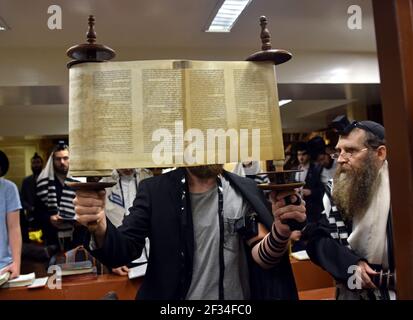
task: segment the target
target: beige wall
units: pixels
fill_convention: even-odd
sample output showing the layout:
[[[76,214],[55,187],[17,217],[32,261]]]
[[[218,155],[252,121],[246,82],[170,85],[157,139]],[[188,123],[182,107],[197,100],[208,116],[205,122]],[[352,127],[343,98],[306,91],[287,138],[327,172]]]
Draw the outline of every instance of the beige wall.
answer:
[[[14,182],[20,189],[22,181],[25,177],[32,174],[31,169],[31,159],[36,151],[43,159],[45,165],[50,151],[53,146],[52,140],[47,138],[41,139],[33,139],[27,140],[23,138],[13,138],[0,140],[0,150],[6,153],[6,154],[9,159],[10,165],[9,170],[5,177],[5,178]]]

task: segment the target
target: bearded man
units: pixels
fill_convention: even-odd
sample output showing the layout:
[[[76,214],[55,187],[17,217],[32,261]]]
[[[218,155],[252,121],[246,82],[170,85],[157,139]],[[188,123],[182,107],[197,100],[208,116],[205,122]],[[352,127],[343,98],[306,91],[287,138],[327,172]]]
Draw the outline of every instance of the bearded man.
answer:
[[[36,210],[38,210],[45,241],[49,245],[60,245],[60,250],[65,251],[71,249],[81,243],[82,234],[82,227],[76,225],[74,219],[75,214],[74,207],[72,202],[75,196],[75,192],[65,184],[65,181],[75,182],[75,180],[68,176],[70,159],[69,158],[69,148],[62,140],[54,147],[45,167],[38,176],[37,181],[37,187]]]
[[[318,225],[307,232],[309,236],[307,250],[311,260],[330,273],[337,280],[336,299],[389,299],[395,297],[394,292],[388,289],[393,280],[394,270],[394,262],[391,230],[390,191],[388,171],[388,164],[386,158],[385,133],[383,126],[372,121],[362,121],[352,123],[343,130],[336,147],[336,153],[332,154],[332,158],[337,160],[337,169],[333,181],[328,184],[326,194],[323,200],[325,210]],[[387,281],[381,281],[384,274]]]
[[[85,244],[96,258],[108,266],[114,268],[127,264],[140,255],[145,245],[145,237],[149,238],[151,247],[146,274],[137,296],[140,299],[177,300],[258,299],[298,299],[288,253],[288,241],[291,231],[285,220],[290,219],[303,223],[306,218],[304,205],[286,205],[284,198],[287,194],[272,195],[272,207],[252,180],[224,171],[222,164],[187,168],[179,168],[162,175],[143,180],[139,185],[135,200],[121,226],[117,230],[105,215],[105,192],[86,191],[78,190],[74,202],[77,221],[87,227],[91,235]]]

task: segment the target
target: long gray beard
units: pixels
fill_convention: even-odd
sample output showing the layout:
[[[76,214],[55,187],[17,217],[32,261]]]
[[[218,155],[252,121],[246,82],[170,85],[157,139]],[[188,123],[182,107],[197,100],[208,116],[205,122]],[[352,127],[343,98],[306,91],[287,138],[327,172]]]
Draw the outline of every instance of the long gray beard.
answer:
[[[372,198],[378,187],[380,182],[378,178],[379,169],[374,166],[371,156],[366,157],[365,165],[362,168],[344,172],[339,164],[334,178],[334,188],[332,196],[335,203],[342,214],[345,220],[351,220],[353,217],[363,215],[371,202]]]

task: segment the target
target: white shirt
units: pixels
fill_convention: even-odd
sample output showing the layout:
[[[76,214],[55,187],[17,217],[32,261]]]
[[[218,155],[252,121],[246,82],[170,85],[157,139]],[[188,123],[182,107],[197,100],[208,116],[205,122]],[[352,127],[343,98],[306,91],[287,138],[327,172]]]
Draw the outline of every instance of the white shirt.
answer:
[[[301,172],[297,172],[296,175],[296,180],[300,182],[305,182],[308,171],[310,164],[309,162],[307,165],[301,165],[297,168],[300,170],[302,170]]]
[[[135,182],[135,178],[132,174],[131,176],[120,176],[120,183],[122,188],[123,194],[124,199],[123,197],[125,211],[125,215],[129,215],[129,208],[132,207],[134,199],[135,199],[136,195],[136,188],[139,183],[139,178],[140,177],[136,176],[136,180]]]
[[[329,169],[325,168],[324,167],[321,173],[321,180],[324,185],[326,185],[328,181],[334,178],[335,173],[337,165],[337,160],[335,159],[334,158],[332,166]]]

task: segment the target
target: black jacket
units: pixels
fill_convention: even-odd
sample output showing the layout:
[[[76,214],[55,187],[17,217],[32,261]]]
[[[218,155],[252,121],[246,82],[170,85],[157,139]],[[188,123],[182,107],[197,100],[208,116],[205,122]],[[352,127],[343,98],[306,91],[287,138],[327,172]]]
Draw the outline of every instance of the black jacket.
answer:
[[[311,190],[311,195],[304,197],[306,204],[307,221],[310,223],[313,222],[317,222],[321,217],[321,213],[323,210],[323,205],[322,201],[324,193],[324,185],[321,180],[321,175],[322,167],[317,165],[311,162],[310,164],[306,178],[304,188]]]
[[[308,241],[306,249],[311,260],[329,273],[339,282],[346,284],[348,279],[352,274],[348,272],[350,266],[355,265],[362,259],[352,250],[346,246],[341,244],[335,239],[331,238],[331,233],[336,231],[330,227],[331,226],[325,215],[323,214],[318,223],[308,224],[306,231],[306,236],[308,237]]]
[[[124,220],[123,225],[116,229],[107,219],[108,227],[103,247],[91,253],[107,266],[114,267],[125,265],[140,255],[145,243],[145,237],[149,237],[151,247],[146,275],[137,296],[140,299],[168,299],[172,300],[185,299],[186,295],[191,283],[193,263],[194,244],[191,206],[187,204],[185,210],[181,210],[182,178],[185,173],[185,169],[181,168],[159,176],[143,180],[139,185],[137,195],[129,214]],[[252,299],[298,299],[293,275],[287,252],[278,265],[269,270],[263,270],[252,260],[250,247],[248,253],[251,294]],[[260,221],[270,230],[273,218],[267,202],[262,192],[257,187],[254,181],[226,172],[224,174],[233,187],[237,189],[256,211]]]

